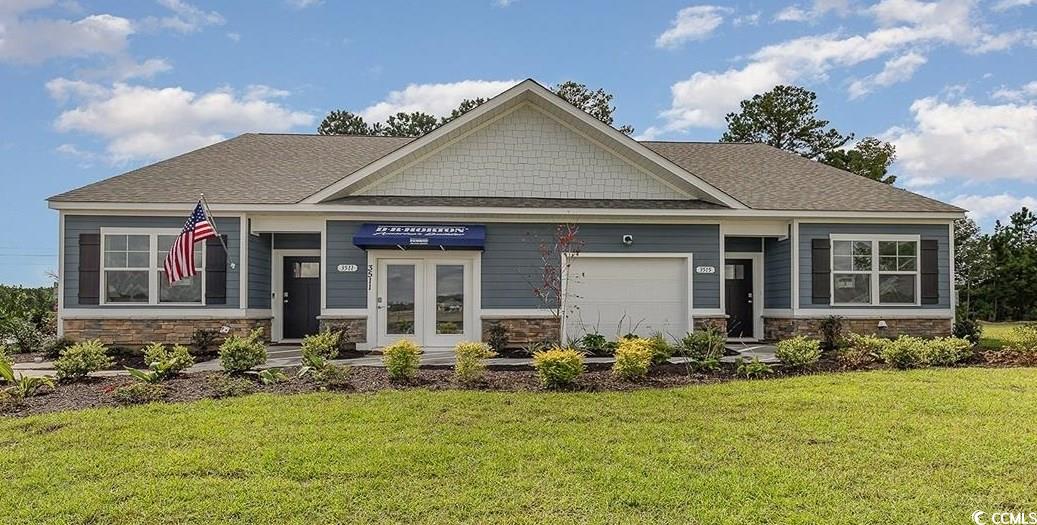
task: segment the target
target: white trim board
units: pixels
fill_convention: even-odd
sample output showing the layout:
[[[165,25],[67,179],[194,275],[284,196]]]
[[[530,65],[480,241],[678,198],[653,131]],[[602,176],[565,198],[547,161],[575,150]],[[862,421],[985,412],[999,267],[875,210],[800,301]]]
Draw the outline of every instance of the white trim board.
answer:
[[[98,307],[82,308],[68,308],[63,311],[62,319],[130,319],[134,320],[155,319],[181,319],[186,320],[199,319],[267,319],[272,318],[272,310],[262,309],[244,309],[219,306],[185,308],[185,307],[150,306],[133,308],[102,308]]]
[[[786,309],[774,310],[764,309],[763,316],[769,318],[816,319],[834,315],[850,319],[952,319],[955,313],[949,309],[945,309],[910,307],[888,308],[802,308],[793,313]]]

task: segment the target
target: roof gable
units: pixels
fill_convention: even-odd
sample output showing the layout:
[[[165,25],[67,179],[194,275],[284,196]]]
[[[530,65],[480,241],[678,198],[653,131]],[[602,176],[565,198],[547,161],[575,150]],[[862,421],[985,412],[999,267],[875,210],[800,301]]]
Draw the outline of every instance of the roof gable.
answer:
[[[601,149],[600,155],[610,154],[626,163],[629,167],[657,180],[653,183],[626,178],[643,186],[642,190],[660,196],[659,184],[674,190],[666,198],[697,198],[736,208],[745,208],[742,203],[618,131],[604,124],[560,98],[532,80],[526,80],[462,116],[421,137],[305,199],[303,203],[319,203],[362,193],[365,188],[374,188],[381,179],[399,174],[445,148],[517,110],[526,106],[549,117],[557,125],[564,126]],[[429,180],[423,183],[435,188],[435,181]],[[654,187],[650,190],[646,189],[649,184]],[[562,152],[556,152],[556,156],[562,156]],[[612,188],[621,192],[624,188]]]

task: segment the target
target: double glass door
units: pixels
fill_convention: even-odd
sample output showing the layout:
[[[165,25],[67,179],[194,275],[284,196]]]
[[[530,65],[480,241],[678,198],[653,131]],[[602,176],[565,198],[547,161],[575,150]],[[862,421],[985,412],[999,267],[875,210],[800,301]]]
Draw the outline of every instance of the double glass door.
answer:
[[[464,339],[466,333],[473,333],[470,299],[471,287],[470,279],[471,262],[467,260],[439,259],[380,259],[378,266],[378,288],[376,302],[378,322],[378,346],[384,346],[402,338],[411,339],[424,346],[451,346]]]

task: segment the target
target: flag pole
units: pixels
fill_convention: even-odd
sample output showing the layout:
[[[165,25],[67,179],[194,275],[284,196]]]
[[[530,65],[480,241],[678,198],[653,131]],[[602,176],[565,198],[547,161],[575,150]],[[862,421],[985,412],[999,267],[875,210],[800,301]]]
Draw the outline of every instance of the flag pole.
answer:
[[[231,269],[236,269],[236,264],[231,259],[231,254],[225,242],[223,237],[216,228],[215,220],[203,193],[200,193],[200,200],[206,213],[209,222],[227,255],[229,265]]]

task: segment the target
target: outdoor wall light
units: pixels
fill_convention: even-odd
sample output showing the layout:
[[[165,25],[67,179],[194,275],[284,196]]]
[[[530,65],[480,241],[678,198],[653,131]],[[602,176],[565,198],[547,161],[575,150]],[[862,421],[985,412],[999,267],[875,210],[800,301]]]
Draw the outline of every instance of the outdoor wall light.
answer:
[[[880,329],[884,329],[888,328],[886,321],[882,320],[881,319],[878,323],[878,328]]]
[[[624,235],[623,234],[622,240],[623,244],[628,246],[633,244],[633,236],[628,234]]]

